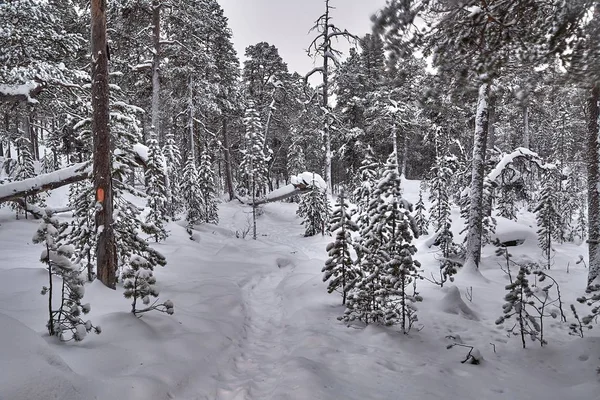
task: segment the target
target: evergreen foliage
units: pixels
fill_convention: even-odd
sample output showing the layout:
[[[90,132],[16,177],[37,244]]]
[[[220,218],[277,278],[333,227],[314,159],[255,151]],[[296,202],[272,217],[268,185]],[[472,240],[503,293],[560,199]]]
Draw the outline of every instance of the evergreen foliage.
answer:
[[[297,214],[303,219],[302,223],[305,227],[305,237],[312,236],[320,233],[324,236],[331,213],[331,207],[328,200],[327,195],[313,180],[310,191],[306,194],[302,195]]]
[[[45,209],[41,222],[33,238],[33,243],[43,243],[45,247],[39,260],[47,265],[49,285],[42,288],[42,295],[48,294],[48,306],[49,318],[47,324],[49,334],[58,336],[62,342],[71,340],[82,341],[91,330],[99,334],[102,329],[98,326],[94,326],[91,321],[82,319],[82,315],[88,313],[91,309],[89,304],[81,304],[85,292],[84,283],[79,265],[71,263],[74,247],[70,245],[59,245],[57,241],[61,227],[51,209]],[[54,310],[54,295],[60,290],[59,307]],[[59,289],[55,288],[54,277],[58,277],[61,281]]]
[[[184,166],[182,180],[181,195],[184,200],[186,211],[186,220],[188,227],[188,232],[191,236],[191,226],[200,223],[202,220],[203,211],[205,206],[203,200],[204,198],[199,183],[199,177],[195,162],[195,161],[190,154]]]
[[[146,186],[147,204],[148,212],[144,226],[144,232],[151,235],[157,243],[168,238],[168,234],[164,225],[168,214],[168,209],[167,204],[168,200],[166,182],[166,175],[164,169],[164,161],[160,147],[158,146],[158,142],[155,138],[151,138],[148,142],[148,158],[146,164]]]
[[[324,282],[329,281],[327,289],[329,293],[336,291],[342,293],[342,304],[345,304],[348,291],[352,289],[354,283],[361,273],[356,267],[351,255],[352,243],[352,232],[358,231],[358,226],[352,220],[348,209],[349,205],[343,191],[338,196],[329,222],[330,224],[329,231],[335,234],[335,241],[328,244],[326,249],[329,257],[322,269]]]
[[[419,191],[419,199],[415,205],[415,222],[417,226],[419,235],[428,235],[429,220],[427,218],[426,213],[426,209],[423,200],[423,191],[421,188]]]
[[[413,302],[421,301],[421,297],[415,293],[410,294],[407,288],[419,278],[419,262],[413,259],[416,249],[412,242],[413,238],[418,236],[416,225],[410,214],[412,207],[407,201],[401,198],[401,181],[398,171],[395,153],[392,153],[387,162],[381,178],[378,182],[368,209],[369,225],[361,227],[361,253],[360,264],[362,275],[348,295],[346,311],[341,319],[347,322],[357,319],[367,323],[377,322],[387,325],[400,323],[403,332],[407,334],[417,318]]]
[[[537,217],[538,231],[538,244],[543,253],[545,266],[548,270],[551,267],[553,250],[552,245],[553,239],[556,235],[556,231],[560,229],[561,219],[556,207],[557,203],[556,188],[555,190],[554,182],[549,173],[544,183],[538,204],[534,211]]]

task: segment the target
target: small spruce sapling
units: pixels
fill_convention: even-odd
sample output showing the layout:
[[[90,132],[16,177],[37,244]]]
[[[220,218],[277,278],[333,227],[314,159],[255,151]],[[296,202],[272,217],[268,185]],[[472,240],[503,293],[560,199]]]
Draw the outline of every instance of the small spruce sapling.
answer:
[[[74,251],[73,245],[58,245],[56,241],[60,228],[58,220],[54,217],[51,209],[46,209],[41,222],[33,238],[33,243],[44,243],[45,247],[39,259],[48,266],[49,287],[42,287],[42,295],[48,295],[48,321],[47,326],[49,334],[58,336],[61,341],[82,341],[91,330],[98,334],[102,331],[99,326],[94,326],[90,320],[84,321],[81,316],[88,313],[91,309],[90,305],[81,303],[85,292],[81,269],[70,261]],[[55,310],[53,305],[55,290],[53,279],[54,275],[62,279],[61,287],[60,306]]]
[[[124,288],[124,297],[132,299],[132,313],[136,315],[149,311],[154,310],[160,311],[172,315],[174,311],[174,306],[172,301],[168,300],[163,303],[157,304],[158,300],[154,301],[150,306],[151,297],[158,297],[159,292],[155,285],[157,280],[153,275],[153,267],[144,257],[138,256],[132,256],[128,266],[123,270]],[[138,308],[138,298],[144,304],[144,308]]]
[[[330,232],[335,232],[335,241],[328,244],[326,249],[329,256],[322,269],[324,282],[330,281],[327,289],[329,293],[336,291],[342,293],[342,304],[345,304],[348,291],[352,288],[360,273],[351,257],[352,240],[351,233],[358,230],[357,224],[353,222],[348,211],[348,205],[343,190],[338,197],[336,203],[330,222]]]

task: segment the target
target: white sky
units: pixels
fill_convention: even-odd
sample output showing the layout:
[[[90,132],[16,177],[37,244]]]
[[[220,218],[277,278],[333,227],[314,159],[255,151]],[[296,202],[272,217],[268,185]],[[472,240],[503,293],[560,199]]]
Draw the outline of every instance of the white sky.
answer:
[[[233,32],[233,41],[241,62],[245,59],[243,55],[247,46],[265,41],[277,47],[282,58],[288,65],[290,72],[296,71],[303,75],[313,69],[313,61],[305,52],[313,37],[308,31],[314,25],[314,21],[324,12],[324,0],[218,0],[229,19],[229,26]],[[339,29],[346,30],[360,37],[371,31],[371,15],[385,5],[385,0],[331,0],[331,5],[337,8],[332,11],[332,21]],[[345,51],[348,46],[340,41],[339,47]]]

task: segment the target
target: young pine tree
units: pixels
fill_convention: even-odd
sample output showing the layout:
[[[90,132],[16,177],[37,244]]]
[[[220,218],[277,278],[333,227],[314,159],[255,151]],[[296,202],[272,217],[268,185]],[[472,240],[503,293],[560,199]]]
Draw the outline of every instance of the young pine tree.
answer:
[[[167,204],[168,198],[166,183],[166,176],[164,172],[164,159],[156,138],[152,137],[148,142],[148,158],[146,164],[146,186],[147,204],[148,212],[145,223],[143,226],[145,233],[149,234],[154,238],[155,242],[165,240],[168,236],[165,226],[168,214]]]
[[[42,295],[48,294],[48,318],[47,326],[49,334],[58,336],[63,341],[71,340],[82,341],[91,330],[99,334],[101,331],[100,327],[94,326],[90,320],[84,321],[81,316],[88,313],[91,309],[89,304],[82,304],[84,293],[84,280],[81,276],[80,265],[71,263],[74,247],[70,245],[58,245],[57,240],[61,227],[51,209],[46,209],[43,215],[42,220],[33,238],[33,243],[43,243],[45,247],[39,260],[48,266],[48,275],[49,285],[42,288]],[[54,296],[60,292],[60,306],[54,310]],[[54,277],[60,278],[60,288],[55,287]]]
[[[203,197],[199,183],[199,177],[194,158],[191,154],[185,163],[183,173],[180,192],[183,199],[186,211],[186,219],[188,232],[191,236],[191,228],[193,225],[201,222],[204,208]]]
[[[441,252],[440,275],[440,285],[443,285],[449,278],[452,282],[452,276],[457,273],[458,264],[450,258],[457,253],[457,247],[453,240],[453,234],[451,228],[452,221],[451,216],[451,200],[450,198],[452,177],[456,170],[455,158],[447,156],[437,156],[435,165],[432,170],[433,177],[430,183],[430,200],[432,203],[430,213],[436,236],[435,244],[439,247]]]
[[[424,190],[420,189],[419,194],[419,199],[415,206],[415,214],[414,218],[418,229],[419,235],[427,235],[428,233],[429,221],[426,215],[426,209],[423,200],[423,191]]]
[[[313,180],[310,192],[302,196],[297,212],[298,215],[303,219],[302,223],[305,227],[305,237],[316,235],[318,233],[325,234],[326,227],[328,223],[331,212],[331,208],[324,188],[320,188]]]
[[[548,175],[544,183],[538,204],[534,211],[537,217],[538,231],[538,245],[542,251],[546,268],[550,269],[552,262],[552,256],[553,252],[552,245],[552,241],[556,230],[560,228],[561,217],[557,211],[557,199],[554,185],[555,181]]]
[[[156,304],[157,301],[150,305],[151,297],[158,297],[159,292],[155,285],[157,281],[153,275],[153,265],[143,257],[139,256],[133,256],[130,260],[129,265],[125,268],[123,273],[124,285],[124,296],[129,299],[132,299],[132,313],[136,315],[147,311],[156,310],[172,315],[174,311],[174,307],[172,302],[168,300],[161,304]],[[142,302],[145,308],[138,308],[138,299]]]
[[[166,186],[168,199],[167,204],[168,213],[171,218],[174,218],[176,213],[181,209],[180,188],[180,181],[181,155],[173,133],[169,132],[165,137],[165,143],[163,147],[163,153],[167,171],[166,177],[167,181]]]
[[[416,225],[410,214],[412,207],[407,201],[401,198],[401,183],[395,153],[392,153],[388,160],[374,192],[368,209],[369,225],[360,232],[362,237],[361,250],[363,255],[360,261],[362,276],[348,296],[346,311],[342,319],[348,321],[359,319],[366,323],[377,322],[389,325],[399,323],[406,334],[417,319],[413,303],[422,300],[418,295],[409,293],[407,288],[419,278],[419,262],[412,258],[417,248],[411,243],[414,237],[418,236]]]
[[[342,293],[342,304],[345,304],[348,291],[352,288],[354,283],[359,276],[360,272],[356,267],[351,255],[352,241],[351,233],[357,231],[358,227],[352,220],[348,209],[349,205],[342,190],[338,197],[330,220],[330,231],[335,233],[335,241],[328,244],[327,249],[329,257],[322,269],[324,282],[329,281],[328,288],[329,293],[336,291]]]

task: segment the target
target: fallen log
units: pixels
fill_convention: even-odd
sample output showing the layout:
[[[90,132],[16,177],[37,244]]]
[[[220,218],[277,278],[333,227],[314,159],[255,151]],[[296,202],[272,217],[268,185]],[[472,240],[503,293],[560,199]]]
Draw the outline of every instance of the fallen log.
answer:
[[[70,184],[85,180],[89,177],[91,170],[91,164],[88,162],[84,162],[56,171],[46,174],[42,174],[36,177],[19,181],[11,182],[6,184],[0,185],[0,204],[9,201],[14,201],[46,191],[51,190]]]

